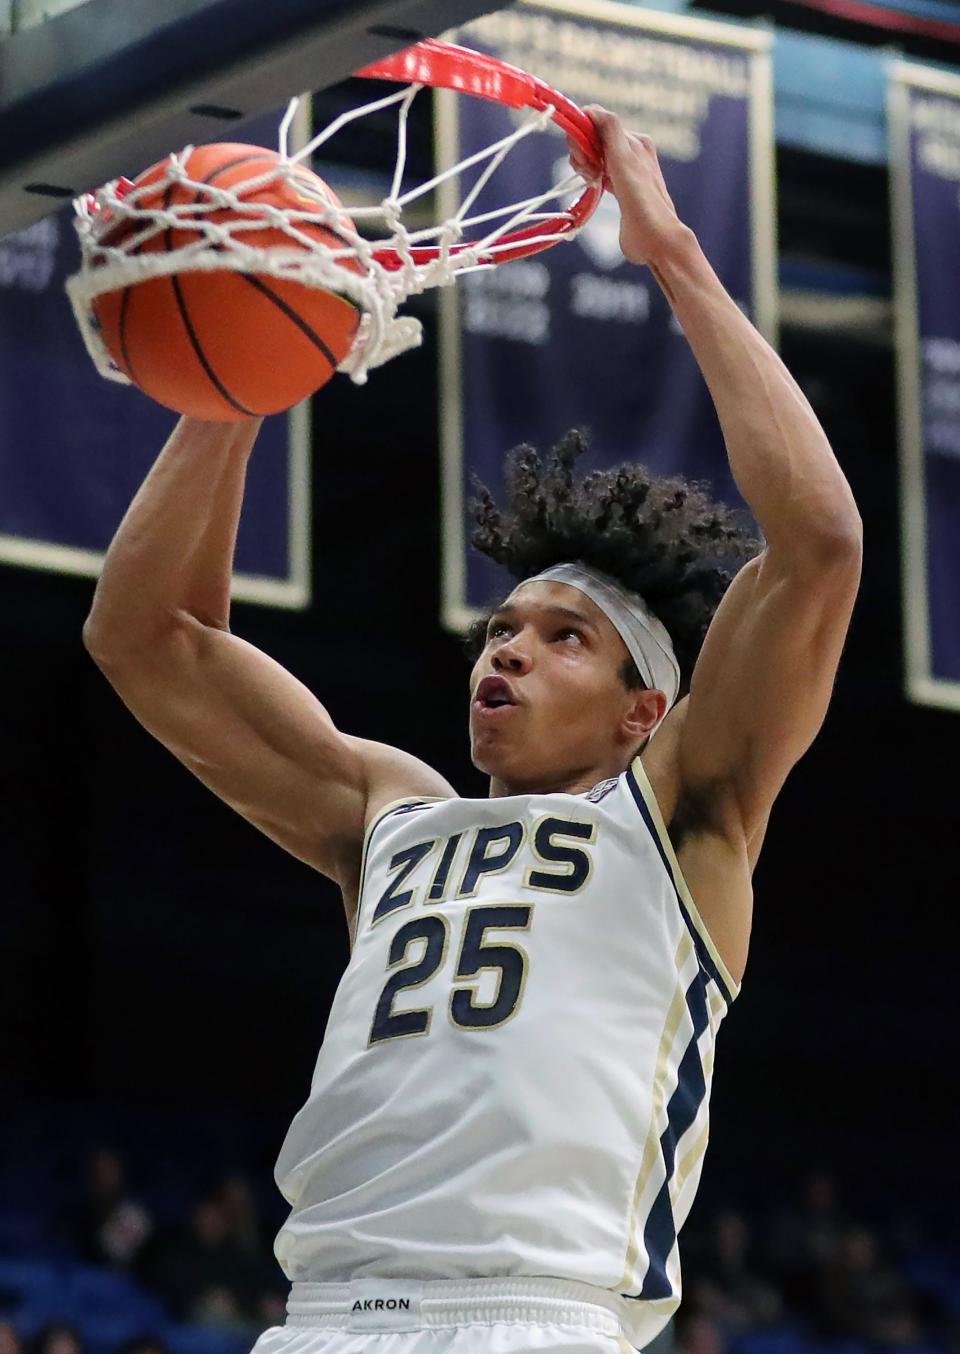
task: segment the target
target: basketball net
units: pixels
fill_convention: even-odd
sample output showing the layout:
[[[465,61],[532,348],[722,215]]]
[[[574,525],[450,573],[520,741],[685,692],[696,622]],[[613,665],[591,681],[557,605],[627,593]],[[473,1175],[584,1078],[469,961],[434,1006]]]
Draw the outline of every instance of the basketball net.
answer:
[[[195,181],[186,171],[193,145],[169,156],[160,175],[139,188],[123,177],[74,200],[82,266],[65,286],[88,351],[100,374],[110,380],[130,384],[103,344],[91,304],[96,296],[164,275],[227,269],[285,279],[343,294],[358,306],[362,317],[352,350],[337,368],[362,385],[369,370],[422,342],[420,321],[396,313],[407,297],[451,283],[458,274],[493,267],[499,262],[532,253],[575,235],[603,195],[599,179],[590,186],[574,171],[547,191],[493,210],[470,214],[478,196],[515,145],[559,119],[553,102],[527,110],[515,131],[404,192],[409,110],[424,84],[415,84],[340,115],[296,154],[288,154],[288,135],[300,100],[291,99],[279,128],[279,161],[268,171],[229,187]],[[398,109],[396,159],[389,194],[376,206],[347,208],[328,199],[301,169],[311,156],[348,123],[393,105]],[[438,224],[413,231],[404,224],[403,210],[444,182],[487,162],[452,216]],[[302,210],[245,201],[248,196],[281,180],[292,184],[301,201],[312,198]],[[179,248],[142,253],[144,243],[171,229],[189,231],[191,242]],[[285,232],[291,246],[258,247],[256,235],[264,230]],[[344,243],[333,248],[304,230],[305,226],[325,226]],[[195,200],[161,207],[167,187],[187,189]],[[399,54],[402,59],[426,47],[480,57],[446,44],[429,42]],[[572,208],[542,211],[547,203],[581,194]],[[366,221],[380,238],[361,237],[351,221]],[[210,219],[226,210],[232,215],[227,221]],[[479,229],[480,235],[469,242],[464,236]]]

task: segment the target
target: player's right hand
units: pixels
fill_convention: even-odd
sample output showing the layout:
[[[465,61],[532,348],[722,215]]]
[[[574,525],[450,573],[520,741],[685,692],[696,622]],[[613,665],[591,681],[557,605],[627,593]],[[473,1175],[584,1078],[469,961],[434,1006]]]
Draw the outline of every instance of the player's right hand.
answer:
[[[620,244],[625,257],[633,263],[655,265],[664,252],[671,250],[681,234],[689,233],[680,220],[666,186],[653,142],[648,136],[627,132],[618,116],[596,105],[585,108],[596,126],[603,146],[605,171],[604,184],[616,197],[621,210]],[[579,150],[567,138],[571,148],[571,163],[576,171],[589,180],[595,179],[595,175]]]

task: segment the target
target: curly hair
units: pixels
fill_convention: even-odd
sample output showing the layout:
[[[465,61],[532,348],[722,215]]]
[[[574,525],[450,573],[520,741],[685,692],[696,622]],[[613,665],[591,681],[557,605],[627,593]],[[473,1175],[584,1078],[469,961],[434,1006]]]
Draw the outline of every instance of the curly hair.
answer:
[[[740,523],[734,510],[710,499],[708,484],[678,476],[656,477],[643,465],[628,462],[575,477],[575,463],[588,447],[587,434],[574,428],[544,457],[527,444],[508,452],[504,470],[507,504],[498,509],[488,489],[473,475],[469,507],[476,524],[471,539],[474,546],[521,582],[558,562],[577,561],[601,570],[642,596],[671,636],[681,675],[680,697],[688,692],[692,671],[710,622],[723,595],[739,568],[762,549],[764,544]],[[484,647],[488,614],[472,624],[464,639],[467,654],[475,661]],[[628,690],[645,687],[633,659],[628,657],[619,674]]]

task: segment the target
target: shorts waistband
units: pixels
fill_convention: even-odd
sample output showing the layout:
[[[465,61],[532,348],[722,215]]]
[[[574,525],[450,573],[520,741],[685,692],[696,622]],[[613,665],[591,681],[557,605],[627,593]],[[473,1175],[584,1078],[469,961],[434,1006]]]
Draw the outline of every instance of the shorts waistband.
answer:
[[[546,1277],[486,1277],[469,1279],[408,1280],[418,1299],[417,1325],[434,1327],[508,1322],[570,1325],[613,1336],[623,1335],[620,1315],[622,1296],[586,1283]],[[294,1281],[287,1301],[287,1327],[348,1327],[353,1325],[357,1288],[349,1282],[332,1283]],[[405,1281],[390,1279],[390,1290],[401,1291]],[[386,1325],[391,1318],[384,1310],[382,1319]],[[374,1282],[363,1280],[365,1286]]]

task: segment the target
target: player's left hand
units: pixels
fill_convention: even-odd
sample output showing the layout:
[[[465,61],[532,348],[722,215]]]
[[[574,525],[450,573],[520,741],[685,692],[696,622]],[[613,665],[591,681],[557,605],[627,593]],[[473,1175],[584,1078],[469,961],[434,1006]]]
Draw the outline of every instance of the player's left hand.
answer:
[[[597,127],[604,153],[604,186],[614,193],[621,210],[620,245],[625,257],[635,264],[655,264],[664,251],[672,246],[686,229],[681,223],[666,187],[653,142],[648,136],[627,132],[618,116],[597,105],[589,105],[585,109]],[[588,181],[596,178],[596,168],[589,165],[574,142],[568,137],[571,166]]]

